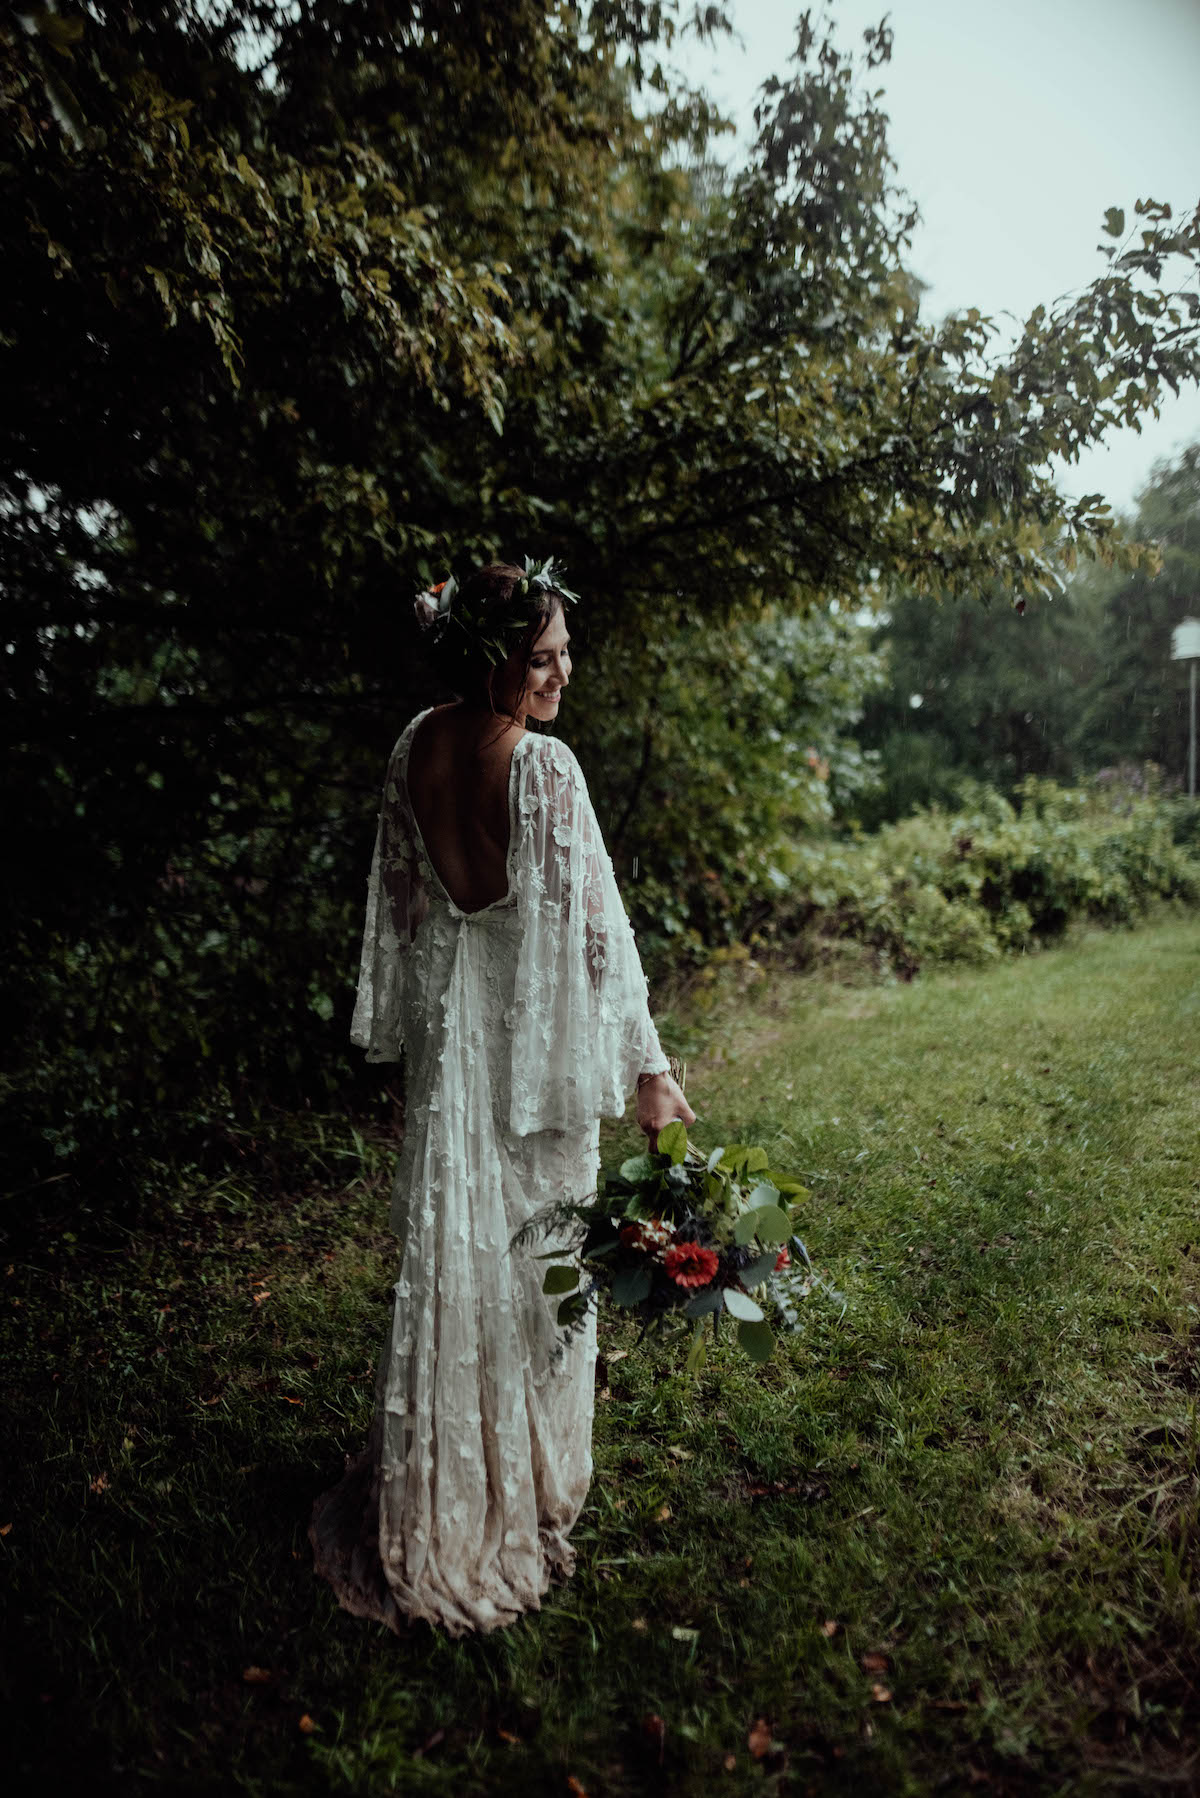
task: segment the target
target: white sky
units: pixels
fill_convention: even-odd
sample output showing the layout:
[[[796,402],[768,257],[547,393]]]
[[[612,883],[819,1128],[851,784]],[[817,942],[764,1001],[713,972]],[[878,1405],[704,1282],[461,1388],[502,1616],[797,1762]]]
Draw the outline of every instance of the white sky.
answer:
[[[1107,265],[1097,251],[1106,209],[1123,206],[1129,231],[1136,198],[1167,201],[1177,218],[1200,204],[1200,0],[894,0],[886,14],[894,33],[892,60],[872,72],[871,87],[883,87],[895,181],[922,211],[907,264],[930,287],[921,300],[924,315],[933,318],[973,305],[1003,324],[1006,311],[1022,322],[1034,306],[1089,284]],[[756,91],[770,74],[786,75],[801,7],[784,0],[728,0],[740,42],[725,40],[715,55],[694,43],[676,46],[671,59],[738,123],[740,143],[752,140]],[[1068,493],[1102,492],[1116,511],[1128,510],[1154,464],[1200,438],[1200,388],[1165,393],[1159,421],[1149,414],[1140,434],[1126,428],[1073,464],[1058,466],[1059,486]],[[861,50],[861,30],[885,17],[884,8],[861,0],[831,0],[827,8],[842,48]],[[714,150],[725,161],[738,155],[733,138],[723,137]]]

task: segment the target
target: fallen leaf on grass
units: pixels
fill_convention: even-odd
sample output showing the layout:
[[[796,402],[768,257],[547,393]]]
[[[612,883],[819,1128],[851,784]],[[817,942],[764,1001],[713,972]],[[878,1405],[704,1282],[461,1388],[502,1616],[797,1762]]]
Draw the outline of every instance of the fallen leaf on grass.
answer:
[[[871,1689],[872,1701],[881,1704],[889,1703],[893,1697],[890,1689],[879,1683],[874,1683]]]
[[[837,1620],[831,1619],[823,1621],[820,1627],[820,1633],[827,1638],[833,1638],[839,1633],[841,1626]]]
[[[109,1486],[110,1482],[107,1473],[101,1472],[90,1481],[90,1490],[94,1493],[99,1494],[106,1490]]]
[[[663,1765],[666,1729],[663,1718],[658,1713],[649,1713],[642,1719],[642,1733],[647,1742],[655,1752],[659,1766]]]
[[[860,1662],[862,1669],[869,1673],[880,1673],[885,1672],[889,1669],[890,1661],[887,1655],[877,1652],[869,1652],[862,1655]]]
[[[723,1765],[725,1772],[732,1772],[736,1770],[737,1761],[735,1753],[729,1752],[724,1757]]]
[[[646,1632],[649,1626],[646,1620],[640,1617],[635,1617],[631,1623],[631,1627],[636,1631],[640,1633]]]
[[[760,1760],[769,1752],[772,1742],[772,1729],[765,1718],[759,1718],[752,1724],[748,1733],[747,1744],[751,1756],[756,1760]]]
[[[308,1734],[316,1730],[318,1726],[313,1718],[307,1712],[300,1717],[298,1723],[298,1727],[301,1732]]]
[[[413,1758],[419,1758],[438,1746],[445,1740],[446,1732],[444,1727],[436,1728],[421,1746],[413,1750]]]
[[[700,1633],[697,1628],[678,1625],[674,1625],[671,1632],[673,1639],[683,1642],[692,1642],[697,1641]]]
[[[568,1776],[567,1783],[567,1788],[572,1798],[589,1798],[585,1788],[578,1779],[573,1776]]]
[[[295,1405],[303,1405],[305,1401],[301,1398],[294,1397],[284,1394],[282,1396],[286,1402]]]
[[[671,1509],[669,1505],[664,1503],[656,1514],[655,1521],[662,1522],[670,1521],[672,1514]]]
[[[497,1727],[497,1735],[500,1740],[510,1745],[520,1745],[521,1739],[519,1736],[501,1727]]]
[[[244,1669],[242,1677],[244,1682],[252,1684],[269,1684],[273,1679],[275,1675],[269,1670],[256,1665],[252,1665]]]
[[[679,1460],[685,1460],[693,1458],[693,1451],[689,1450],[677,1445],[670,1445],[667,1451],[668,1455]]]

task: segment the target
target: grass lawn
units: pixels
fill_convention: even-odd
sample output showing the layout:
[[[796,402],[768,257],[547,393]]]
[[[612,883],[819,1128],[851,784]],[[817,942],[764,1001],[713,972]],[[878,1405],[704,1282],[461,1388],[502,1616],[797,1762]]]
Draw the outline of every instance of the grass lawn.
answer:
[[[6,1761],[23,1791],[510,1794],[771,1793],[1110,1793],[1195,1788],[1200,1731],[1200,1650],[1196,1590],[1200,1258],[1200,921],[1082,937],[1054,952],[901,986],[855,988],[775,975],[749,994],[687,1078],[699,1146],[751,1139],[811,1186],[808,1245],[847,1303],[811,1302],[810,1326],[761,1371],[720,1347],[694,1385],[659,1352],[633,1352],[629,1326],[602,1326],[594,1489],[577,1532],[581,1569],[536,1615],[490,1638],[452,1643],[420,1625],[405,1640],[346,1615],[313,1575],[305,1531],[310,1503],[364,1439],[395,1264],[385,1198],[390,1145],[356,1140],[345,1123],[304,1121],[314,1175],[300,1190],[275,1190],[248,1147],[245,1178],[164,1199],[156,1224],[129,1235],[77,1215],[15,1237],[1,1265],[8,1420],[0,1546],[10,1586]],[[635,1129],[607,1130],[606,1157],[630,1152]]]

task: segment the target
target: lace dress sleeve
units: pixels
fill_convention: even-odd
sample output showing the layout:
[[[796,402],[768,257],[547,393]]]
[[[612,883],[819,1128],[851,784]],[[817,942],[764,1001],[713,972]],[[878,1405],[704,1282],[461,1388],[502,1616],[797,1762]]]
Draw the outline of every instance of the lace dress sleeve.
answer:
[[[428,895],[421,877],[400,773],[411,733],[419,719],[414,719],[393,751],[386,776],[371,866],[356,1002],[351,1028],[351,1042],[365,1050],[368,1062],[397,1061],[403,1056],[402,1008],[409,947],[428,906]]]
[[[546,737],[530,744],[519,769],[518,834],[514,858],[514,877],[521,929],[514,1002],[511,1129],[518,1136],[539,1130],[580,1128],[601,1116],[620,1117],[640,1071],[665,1071],[668,1065],[649,1011],[647,987],[632,931],[578,761],[566,744]]]

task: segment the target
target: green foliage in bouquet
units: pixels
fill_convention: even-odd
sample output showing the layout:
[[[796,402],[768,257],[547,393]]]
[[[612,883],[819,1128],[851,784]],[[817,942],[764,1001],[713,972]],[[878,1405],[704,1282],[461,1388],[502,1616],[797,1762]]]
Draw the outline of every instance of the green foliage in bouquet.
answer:
[[[711,1318],[714,1335],[724,1314],[735,1320],[737,1341],[754,1362],[765,1362],[773,1353],[776,1329],[799,1329],[798,1301],[824,1282],[815,1274],[795,1222],[808,1189],[792,1177],[772,1170],[764,1148],[744,1145],[719,1146],[706,1156],[689,1145],[683,1124],[675,1121],[659,1133],[657,1150],[629,1158],[605,1177],[597,1197],[584,1203],[555,1205],[539,1213],[514,1239],[514,1246],[526,1246],[538,1237],[573,1226],[573,1241],[543,1257],[554,1261],[544,1279],[543,1292],[560,1298],[556,1319],[568,1330],[582,1326],[590,1306],[604,1296],[642,1321],[644,1338],[683,1318],[695,1322],[686,1370],[697,1374],[706,1357],[705,1320]]]

